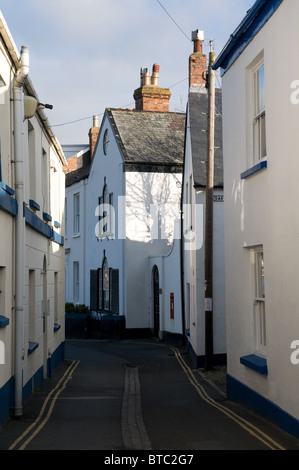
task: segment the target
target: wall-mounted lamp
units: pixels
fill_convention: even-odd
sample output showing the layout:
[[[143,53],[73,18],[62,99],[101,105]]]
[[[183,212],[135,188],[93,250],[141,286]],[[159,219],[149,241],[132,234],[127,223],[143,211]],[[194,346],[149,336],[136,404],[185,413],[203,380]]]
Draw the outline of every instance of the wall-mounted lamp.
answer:
[[[48,104],[38,103],[39,108],[42,109],[46,109],[44,108],[52,110],[53,109],[53,105]]]
[[[33,97],[29,96],[24,96],[24,119],[28,119],[32,118],[35,114],[38,106],[39,108],[40,109],[48,109],[52,110],[53,109],[53,105],[40,103]]]
[[[35,114],[37,107],[38,103],[36,99],[34,97],[28,96],[24,96],[24,118],[27,119],[32,118]]]

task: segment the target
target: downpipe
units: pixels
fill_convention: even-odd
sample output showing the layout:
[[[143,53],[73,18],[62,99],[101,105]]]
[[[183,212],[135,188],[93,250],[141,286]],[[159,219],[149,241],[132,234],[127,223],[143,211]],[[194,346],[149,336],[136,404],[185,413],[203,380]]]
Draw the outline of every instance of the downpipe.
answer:
[[[23,412],[23,401],[22,397],[23,387],[23,366],[24,344],[24,295],[25,273],[25,221],[23,205],[24,201],[24,155],[23,134],[24,108],[23,87],[29,74],[29,51],[26,46],[22,46],[21,51],[20,68],[15,78],[13,88],[14,133],[14,152],[15,174],[15,194],[18,206],[18,212],[16,218],[16,226],[15,271],[15,372],[15,397],[14,416],[22,416]]]

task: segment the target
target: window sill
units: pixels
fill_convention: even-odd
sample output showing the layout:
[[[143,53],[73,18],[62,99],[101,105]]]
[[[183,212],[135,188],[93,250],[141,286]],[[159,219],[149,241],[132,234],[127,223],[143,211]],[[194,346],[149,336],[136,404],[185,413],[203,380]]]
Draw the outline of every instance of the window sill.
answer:
[[[260,162],[247,170],[245,172],[241,173],[241,179],[246,179],[251,176],[267,168],[267,160],[264,160]]]
[[[35,201],[31,199],[29,201],[29,205],[31,209],[35,210],[40,211],[40,205]]]
[[[3,328],[9,325],[9,319],[1,315],[0,316],[0,328]]]
[[[240,358],[240,363],[245,366],[257,372],[262,375],[266,375],[268,374],[267,361],[266,359],[261,357],[254,354],[252,355],[244,356]]]
[[[38,348],[39,344],[36,342],[30,342],[29,340],[28,349],[28,355],[30,355]]]
[[[44,212],[43,213],[43,219],[47,222],[51,222],[52,220],[52,218],[48,213]]]
[[[0,187],[10,195],[13,196],[15,193],[15,191],[6,184],[4,182],[0,181]]]

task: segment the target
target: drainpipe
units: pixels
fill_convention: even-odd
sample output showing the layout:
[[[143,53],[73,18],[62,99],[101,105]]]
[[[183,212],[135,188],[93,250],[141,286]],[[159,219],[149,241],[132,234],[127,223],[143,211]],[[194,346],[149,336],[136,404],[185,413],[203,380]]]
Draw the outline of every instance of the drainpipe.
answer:
[[[29,51],[26,46],[22,46],[20,62],[20,68],[15,78],[13,89],[14,134],[14,152],[15,174],[15,194],[18,205],[18,213],[16,219],[16,241],[15,256],[16,260],[15,285],[15,381],[15,407],[14,412],[15,416],[22,416],[23,412],[23,408],[22,391],[23,387],[22,374],[22,366],[24,351],[24,320],[23,316],[24,310],[25,257],[25,220],[23,211],[24,193],[24,158],[23,135],[24,108],[23,101],[23,93],[22,88],[25,83],[29,73]]]

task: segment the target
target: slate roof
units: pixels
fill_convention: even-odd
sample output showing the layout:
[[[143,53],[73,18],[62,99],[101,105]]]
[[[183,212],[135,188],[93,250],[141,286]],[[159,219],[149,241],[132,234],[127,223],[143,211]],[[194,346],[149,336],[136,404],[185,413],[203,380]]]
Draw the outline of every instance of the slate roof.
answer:
[[[189,95],[190,128],[191,136],[191,142],[193,166],[194,182],[195,186],[206,187],[206,169],[207,151],[208,117],[208,96],[206,90],[202,88],[196,91],[190,90]],[[214,166],[214,186],[219,188],[223,186],[223,158],[222,135],[222,90],[216,88],[215,109],[215,143]]]
[[[108,108],[107,111],[118,144],[122,152],[125,164],[126,171],[182,171],[183,167],[185,132],[185,123],[186,115],[183,113],[171,113],[117,109]]]

